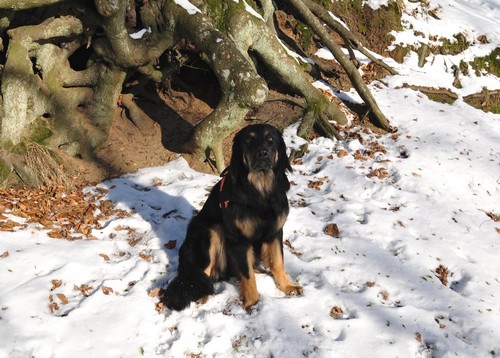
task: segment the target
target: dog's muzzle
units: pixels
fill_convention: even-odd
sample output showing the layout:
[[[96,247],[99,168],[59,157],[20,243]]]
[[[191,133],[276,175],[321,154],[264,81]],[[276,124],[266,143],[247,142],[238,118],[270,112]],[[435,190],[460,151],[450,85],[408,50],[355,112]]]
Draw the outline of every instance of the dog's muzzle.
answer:
[[[252,161],[251,170],[264,170],[271,169],[273,168],[275,163],[274,162],[272,154],[271,156],[271,151],[267,148],[261,148],[256,152]]]

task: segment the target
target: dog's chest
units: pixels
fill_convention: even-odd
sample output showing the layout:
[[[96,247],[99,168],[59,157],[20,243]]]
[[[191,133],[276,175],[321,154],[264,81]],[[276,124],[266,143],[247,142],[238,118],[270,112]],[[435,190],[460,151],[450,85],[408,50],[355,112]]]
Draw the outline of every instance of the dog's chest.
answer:
[[[265,240],[272,237],[283,228],[288,215],[288,208],[284,208],[278,212],[268,212],[264,214],[248,211],[235,218],[234,223],[240,234],[248,240],[253,241],[262,239]]]

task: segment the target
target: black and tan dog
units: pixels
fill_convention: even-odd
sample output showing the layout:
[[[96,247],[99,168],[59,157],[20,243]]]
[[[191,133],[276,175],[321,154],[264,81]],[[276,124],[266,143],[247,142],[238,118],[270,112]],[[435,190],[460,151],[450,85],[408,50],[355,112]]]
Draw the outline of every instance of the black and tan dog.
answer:
[[[221,180],[215,185],[201,211],[190,222],[185,240],[180,249],[178,275],[169,285],[163,295],[163,302],[169,309],[182,310],[191,303],[214,293],[213,281],[233,276],[240,281],[240,296],[244,307],[248,308],[256,304],[259,298],[253,268],[259,261],[270,270],[279,289],[288,295],[298,295],[302,293],[302,288],[290,280],[284,270],[283,251],[283,227],[289,211],[286,193],[291,186],[286,176],[286,171],[291,169],[286,153],[286,147],[280,132],[271,125],[263,124],[246,126],[234,138],[231,161]]]

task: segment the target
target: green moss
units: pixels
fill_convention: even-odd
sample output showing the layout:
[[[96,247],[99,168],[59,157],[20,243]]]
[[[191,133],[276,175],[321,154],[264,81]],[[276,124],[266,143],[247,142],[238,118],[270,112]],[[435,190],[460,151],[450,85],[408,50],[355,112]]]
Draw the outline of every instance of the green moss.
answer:
[[[470,45],[470,43],[462,33],[454,34],[454,40],[450,40],[445,38],[441,38],[443,45],[439,49],[439,53],[443,55],[455,55],[460,53],[466,50]]]
[[[300,44],[303,49],[306,49],[313,44],[313,39],[315,34],[313,30],[305,24],[299,21],[296,26],[295,31],[299,34]]]
[[[11,152],[11,153],[19,155],[23,155],[26,151],[26,145],[23,141],[20,142],[12,147]]]
[[[402,63],[404,58],[411,52],[411,48],[412,47],[404,45],[406,46],[397,45],[391,52],[391,57],[396,61],[399,63]]]
[[[481,75],[484,71],[488,73],[492,74],[500,78],[500,47],[499,46],[488,55],[483,57],[476,58],[470,63],[471,67],[475,70],[476,75]]]
[[[228,17],[228,7],[225,1],[215,0],[206,0],[206,10],[207,14],[213,21],[217,29],[221,31],[226,31],[226,21]]]
[[[29,133],[28,140],[42,145],[48,138],[50,138],[53,134],[52,130],[49,127],[47,120],[42,118],[38,118],[29,125],[28,129]]]
[[[467,96],[463,98],[466,103],[478,109],[482,110],[486,112],[491,112],[496,114],[500,114],[500,91],[491,91],[487,88],[483,88],[483,90],[479,93]]]
[[[435,93],[425,93],[424,91],[424,93],[430,100],[441,103],[452,104],[456,101],[456,98],[453,98],[445,94]]]
[[[387,35],[392,31],[398,31],[402,30],[401,19],[402,14],[400,9],[401,7],[400,0],[396,1],[390,1],[387,6],[382,6],[375,10],[364,4],[364,0],[339,0],[332,3],[332,11],[344,21],[351,30],[353,30],[368,47],[377,52],[381,53],[385,51],[392,41],[392,37]]]
[[[0,187],[4,186],[8,180],[11,171],[9,167],[5,161],[1,158],[0,159]]]
[[[332,6],[332,1],[330,0],[312,0],[322,6],[328,10],[330,10]]]

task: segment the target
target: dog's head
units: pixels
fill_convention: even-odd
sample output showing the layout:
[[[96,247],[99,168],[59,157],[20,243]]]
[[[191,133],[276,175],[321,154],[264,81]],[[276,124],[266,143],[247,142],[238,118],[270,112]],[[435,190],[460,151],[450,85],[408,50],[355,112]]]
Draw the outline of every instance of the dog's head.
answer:
[[[235,175],[246,173],[271,171],[278,172],[292,171],[286,152],[286,146],[280,132],[273,126],[266,124],[254,124],[246,127],[237,133],[234,139],[230,167],[230,171]]]

